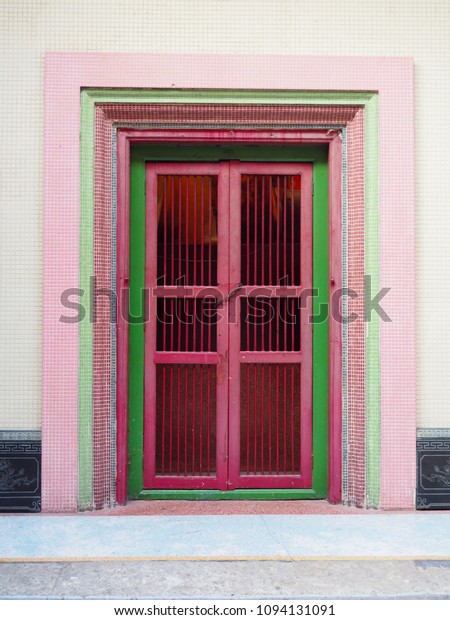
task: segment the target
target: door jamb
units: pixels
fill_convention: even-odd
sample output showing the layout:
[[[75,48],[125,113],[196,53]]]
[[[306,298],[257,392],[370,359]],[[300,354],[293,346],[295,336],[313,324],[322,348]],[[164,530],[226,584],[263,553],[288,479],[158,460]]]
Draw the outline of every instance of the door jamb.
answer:
[[[342,143],[340,130],[285,130],[267,131],[245,130],[217,130],[213,131],[185,129],[158,130],[117,129],[117,297],[120,307],[123,299],[128,299],[130,272],[129,268],[130,166],[131,145],[138,143],[160,144],[165,142],[188,145],[209,142],[227,144],[311,146],[321,144],[329,144],[328,172],[329,196],[329,284],[328,299],[342,287],[342,244],[341,240],[342,220],[341,207],[342,185]],[[328,502],[337,503],[341,502],[342,472],[342,339],[341,323],[330,317],[329,326],[329,371],[328,464]],[[116,421],[117,451],[116,498],[119,505],[127,502],[127,474],[128,374],[128,356],[129,336],[128,323],[120,310],[117,314],[117,378]]]

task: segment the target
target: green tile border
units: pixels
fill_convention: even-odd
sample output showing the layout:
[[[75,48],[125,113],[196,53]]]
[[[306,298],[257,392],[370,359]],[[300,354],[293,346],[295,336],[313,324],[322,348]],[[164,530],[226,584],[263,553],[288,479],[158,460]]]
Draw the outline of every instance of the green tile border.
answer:
[[[372,313],[372,320],[366,324],[367,330],[365,345],[365,394],[366,416],[366,499],[367,507],[378,507],[380,503],[380,468],[381,446],[381,389],[379,317],[377,313]],[[365,274],[371,276],[372,290],[377,291],[379,287],[379,222],[378,199],[378,175],[372,174],[371,171],[378,171],[378,101],[373,98],[366,104],[365,112]]]
[[[81,90],[80,172],[81,176],[80,235],[80,287],[86,291],[85,301],[89,305],[89,279],[93,272],[94,242],[94,153],[95,131],[95,105],[121,103],[137,104],[166,103],[193,103],[290,105],[360,105],[365,107],[365,253],[365,271],[372,276],[373,287],[377,286],[379,274],[378,199],[378,94],[371,92],[308,91],[256,91],[115,89],[90,89]],[[91,509],[93,502],[93,415],[92,396],[93,328],[91,323],[85,321],[80,323],[79,344],[79,509]],[[379,358],[379,329],[378,320],[367,324],[366,353],[366,447],[367,451],[366,492],[368,505],[378,506],[380,497],[380,381]]]
[[[129,459],[128,482],[128,494],[129,498],[178,499],[210,498],[219,499],[275,499],[326,498],[328,490],[328,432],[329,320],[314,325],[313,336],[313,366],[316,374],[313,383],[313,444],[314,464],[311,489],[239,489],[232,491],[207,492],[177,491],[172,492],[143,490],[143,438],[142,431],[144,423],[143,383],[144,379],[144,324],[129,325],[129,366],[130,370],[128,451]],[[202,161],[220,161],[225,156],[231,160],[267,162],[304,161],[313,162],[313,285],[320,293],[313,299],[313,315],[319,315],[321,306],[328,300],[329,265],[328,188],[328,145],[296,145],[275,146],[271,145],[260,146],[256,155],[251,145],[218,146],[202,147]],[[147,161],[194,161],[198,156],[198,147],[169,145],[158,148],[157,153],[151,145],[140,144],[133,147],[131,154],[130,214],[130,310],[132,316],[139,316],[142,309],[141,292],[145,284],[145,173]]]

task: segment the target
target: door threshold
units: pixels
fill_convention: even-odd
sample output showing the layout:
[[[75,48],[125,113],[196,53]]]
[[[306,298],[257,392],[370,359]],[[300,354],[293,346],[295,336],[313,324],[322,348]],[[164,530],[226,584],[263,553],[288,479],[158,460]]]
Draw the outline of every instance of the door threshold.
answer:
[[[125,505],[103,509],[99,514],[117,516],[186,516],[261,515],[354,515],[379,514],[379,511],[372,509],[363,509],[352,506],[346,506],[342,504],[330,504],[327,499],[304,499],[300,501],[290,500],[260,500],[218,501],[214,500],[194,501],[181,499],[159,500],[147,501],[149,500],[132,499]]]
[[[154,490],[144,490],[138,495],[136,499],[147,500],[239,500],[262,500],[271,501],[280,500],[325,499],[320,496],[312,489],[238,489],[226,491],[214,490]]]

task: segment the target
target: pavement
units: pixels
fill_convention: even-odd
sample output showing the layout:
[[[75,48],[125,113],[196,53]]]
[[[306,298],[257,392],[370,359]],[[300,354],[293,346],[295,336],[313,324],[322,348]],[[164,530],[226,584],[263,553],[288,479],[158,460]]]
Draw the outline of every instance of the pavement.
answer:
[[[311,506],[303,502],[251,502],[224,508],[223,502],[135,502],[127,508],[73,515],[0,515],[0,598],[152,599],[245,598],[270,599],[409,599],[450,599],[450,512],[386,512],[332,507],[325,502],[311,502]],[[214,513],[220,504],[224,514]]]

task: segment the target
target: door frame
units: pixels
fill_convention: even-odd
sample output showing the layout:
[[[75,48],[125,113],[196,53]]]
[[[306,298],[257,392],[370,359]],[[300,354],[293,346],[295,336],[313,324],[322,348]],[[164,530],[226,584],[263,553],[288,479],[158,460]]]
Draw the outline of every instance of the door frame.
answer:
[[[334,291],[340,291],[342,284],[341,201],[342,183],[342,142],[339,130],[287,130],[265,131],[243,130],[195,130],[189,129],[161,130],[119,129],[117,137],[117,293],[120,307],[122,299],[128,299],[130,280],[130,205],[131,189],[130,172],[131,148],[132,144],[159,145],[155,160],[161,160],[165,146],[170,147],[176,144],[188,146],[202,145],[200,160],[205,160],[204,149],[214,150],[216,144],[226,148],[228,144],[231,151],[242,146],[298,147],[328,145],[328,275],[328,301]],[[337,503],[341,501],[342,472],[342,346],[341,323],[330,319],[328,326],[328,451],[327,458],[328,482],[325,494],[330,502]],[[133,446],[128,447],[128,399],[129,383],[128,356],[130,337],[129,324],[118,311],[117,322],[117,466],[116,489],[118,503],[126,503],[129,492],[132,497],[157,496],[154,492],[139,493],[139,488],[132,483],[128,489],[128,458],[133,456]],[[258,499],[309,497],[324,496],[313,491],[291,490],[270,490],[201,491],[186,491],[189,497],[213,498],[228,499],[253,498]],[[165,497],[171,497],[170,492],[162,492]],[[181,492],[175,492],[179,498]]]

